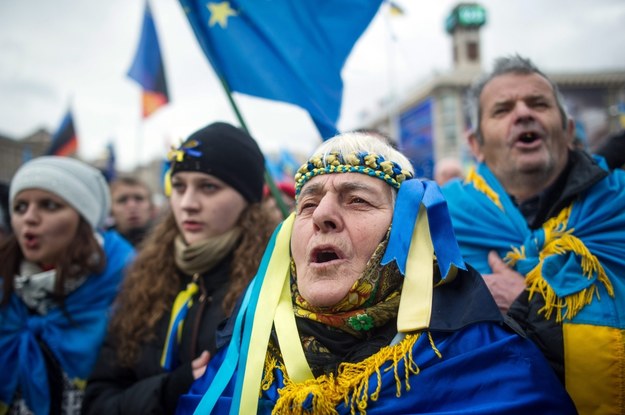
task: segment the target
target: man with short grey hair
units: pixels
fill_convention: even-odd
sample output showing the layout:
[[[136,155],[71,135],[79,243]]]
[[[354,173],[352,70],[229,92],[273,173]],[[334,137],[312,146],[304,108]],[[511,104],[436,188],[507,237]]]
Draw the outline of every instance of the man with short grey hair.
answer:
[[[443,189],[449,205],[455,231],[465,259],[481,272],[501,311],[516,320],[543,352],[571,395],[580,413],[625,413],[625,352],[625,257],[622,252],[625,243],[625,172],[609,173],[603,160],[595,159],[573,146],[575,125],[568,115],[561,95],[556,85],[528,59],[516,55],[496,60],[493,71],[479,80],[471,90],[471,112],[474,130],[469,137],[469,145],[479,164],[468,173],[466,183],[451,182]]]

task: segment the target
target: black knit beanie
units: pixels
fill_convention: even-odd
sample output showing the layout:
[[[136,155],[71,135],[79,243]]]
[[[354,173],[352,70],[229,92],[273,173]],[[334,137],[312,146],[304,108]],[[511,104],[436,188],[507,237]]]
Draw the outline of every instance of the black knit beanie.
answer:
[[[244,131],[229,124],[221,122],[215,122],[191,134],[172,156],[171,178],[178,172],[187,171],[199,172],[212,175],[222,180],[237,191],[249,202],[258,202],[262,199],[263,190],[265,162],[264,157],[255,140]]]

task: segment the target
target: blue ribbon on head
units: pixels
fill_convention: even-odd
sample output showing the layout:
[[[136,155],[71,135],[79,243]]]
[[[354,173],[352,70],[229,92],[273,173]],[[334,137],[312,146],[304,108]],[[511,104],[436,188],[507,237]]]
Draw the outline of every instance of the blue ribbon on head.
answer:
[[[432,181],[422,181],[418,179],[405,180],[399,189],[394,211],[388,245],[381,264],[385,265],[394,260],[402,274],[405,275],[406,264],[411,241],[421,203],[426,209],[430,232],[442,279],[447,276],[452,265],[458,268],[467,270],[456,239],[446,202],[438,185]]]

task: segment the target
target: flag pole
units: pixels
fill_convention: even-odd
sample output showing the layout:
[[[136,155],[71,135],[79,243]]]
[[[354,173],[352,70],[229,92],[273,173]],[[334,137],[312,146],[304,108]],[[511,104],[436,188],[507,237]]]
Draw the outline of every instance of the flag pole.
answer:
[[[265,164],[264,173],[264,179],[284,218],[286,218],[290,213],[282,197],[282,192],[277,187]],[[231,89],[224,78],[218,74],[219,79],[236,116],[243,130],[250,135],[249,130],[236,103],[233,98]]]
[[[225,92],[229,102],[243,130],[247,133],[251,135],[240,111],[232,95],[232,91],[224,77],[219,72],[215,65],[212,65],[215,72]],[[265,164],[264,177],[266,183],[269,188],[271,194],[274,198],[284,218],[288,216],[290,212],[282,198],[282,193],[277,187]],[[210,45],[200,36],[196,36],[201,47],[209,57]]]

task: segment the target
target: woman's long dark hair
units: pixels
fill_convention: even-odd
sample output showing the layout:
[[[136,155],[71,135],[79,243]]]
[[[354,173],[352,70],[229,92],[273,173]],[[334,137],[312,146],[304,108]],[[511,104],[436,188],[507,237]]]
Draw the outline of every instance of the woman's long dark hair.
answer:
[[[109,329],[116,337],[118,341],[117,356],[121,363],[130,367],[138,357],[141,345],[155,338],[154,328],[160,319],[168,313],[180,287],[179,274],[174,261],[174,241],[179,232],[173,214],[170,210],[146,238],[136,258],[128,271],[117,299]],[[269,209],[258,202],[247,207],[242,213],[238,223],[243,230],[241,239],[234,251],[229,277],[230,285],[221,305],[229,316],[238,297],[255,274],[267,243],[277,223]]]

